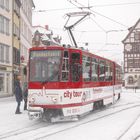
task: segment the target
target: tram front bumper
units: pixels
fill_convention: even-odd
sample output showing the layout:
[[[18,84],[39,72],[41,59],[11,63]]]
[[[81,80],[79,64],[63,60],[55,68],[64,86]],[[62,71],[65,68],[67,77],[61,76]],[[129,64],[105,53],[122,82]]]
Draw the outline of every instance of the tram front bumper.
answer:
[[[28,110],[28,115],[30,120],[42,118],[42,114],[43,114],[41,110]]]

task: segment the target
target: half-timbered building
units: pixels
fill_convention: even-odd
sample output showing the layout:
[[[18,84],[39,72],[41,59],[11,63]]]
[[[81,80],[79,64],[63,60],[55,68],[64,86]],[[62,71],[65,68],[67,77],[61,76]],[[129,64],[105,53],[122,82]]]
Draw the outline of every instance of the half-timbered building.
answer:
[[[133,88],[136,87],[140,88],[140,18],[136,23],[135,25],[130,28],[129,27],[129,32],[123,41],[122,41],[124,45],[124,73],[125,87],[129,88]]]

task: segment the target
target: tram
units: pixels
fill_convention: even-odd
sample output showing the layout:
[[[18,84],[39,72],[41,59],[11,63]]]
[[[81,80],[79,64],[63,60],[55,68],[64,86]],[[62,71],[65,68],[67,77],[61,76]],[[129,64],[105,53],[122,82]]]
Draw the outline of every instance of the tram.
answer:
[[[121,66],[112,61],[96,55],[89,52],[85,50],[78,48],[67,47],[59,46],[45,46],[43,47],[34,47],[30,49],[29,68],[29,73],[28,106],[29,104],[28,110],[29,118],[31,119],[37,117],[44,117],[48,120],[52,121],[56,119],[56,118],[60,120],[67,119],[72,119],[77,118],[81,115],[108,104],[112,104],[116,102],[120,98],[121,94],[121,87],[122,81],[121,72]]]
[[[76,25],[90,14],[89,12],[77,12],[72,13],[67,13],[68,20],[75,15],[82,16],[82,17],[72,25],[67,25],[63,26],[68,30],[72,40],[73,40],[74,47],[67,45],[63,46],[59,45],[55,46],[54,45],[38,47],[34,47],[29,50],[29,67],[28,104],[28,110],[29,118],[32,119],[38,117],[44,118],[49,121],[66,120],[74,120],[87,113],[93,110],[106,105],[115,103],[121,96],[121,86],[122,82],[121,71],[121,66],[112,61],[89,52],[78,46],[72,33],[72,28]]]

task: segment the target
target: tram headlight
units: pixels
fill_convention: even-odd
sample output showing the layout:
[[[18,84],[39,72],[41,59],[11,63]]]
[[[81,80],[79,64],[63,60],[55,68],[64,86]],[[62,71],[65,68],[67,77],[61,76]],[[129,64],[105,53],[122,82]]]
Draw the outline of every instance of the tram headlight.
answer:
[[[52,97],[52,102],[55,103],[57,102],[57,97]]]
[[[29,98],[29,102],[28,100],[29,105],[36,103],[35,102],[35,98],[31,97],[33,98]]]

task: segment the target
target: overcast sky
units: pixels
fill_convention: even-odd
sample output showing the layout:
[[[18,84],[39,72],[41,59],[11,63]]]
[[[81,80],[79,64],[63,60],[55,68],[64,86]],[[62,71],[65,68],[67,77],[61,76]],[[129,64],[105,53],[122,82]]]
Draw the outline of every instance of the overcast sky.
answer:
[[[35,5],[35,9],[33,11],[33,25],[39,25],[43,26],[48,25],[55,35],[59,35],[62,36],[62,43],[65,44],[71,43],[70,42],[67,32],[63,28],[67,20],[66,16],[65,15],[66,13],[82,11],[76,7],[87,6],[91,6],[90,12],[93,13],[74,28],[73,33],[77,42],[79,47],[83,46],[83,47],[87,48],[92,52],[110,59],[121,62],[123,59],[123,45],[121,41],[125,38],[128,33],[127,29],[135,24],[140,17],[140,1],[138,0],[83,0],[33,0]],[[88,46],[84,46],[86,42],[88,42]],[[70,23],[75,22],[75,21],[71,20]],[[84,11],[89,11],[86,9],[84,9]]]

